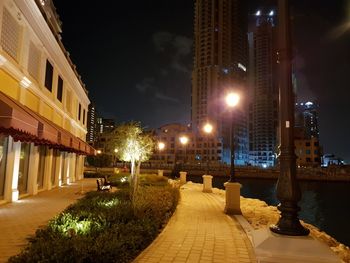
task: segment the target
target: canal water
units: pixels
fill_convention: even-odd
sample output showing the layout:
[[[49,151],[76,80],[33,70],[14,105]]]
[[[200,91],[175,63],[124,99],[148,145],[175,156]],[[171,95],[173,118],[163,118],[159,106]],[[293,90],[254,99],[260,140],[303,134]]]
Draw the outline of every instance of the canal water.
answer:
[[[301,211],[298,216],[306,222],[316,226],[335,238],[340,242],[350,247],[350,182],[313,182],[301,181],[300,186],[302,193],[302,198],[299,204]],[[257,179],[239,179],[238,181],[242,184],[241,195],[245,197],[263,200],[268,204],[276,206],[279,202],[276,197],[275,192],[276,184],[277,180]],[[213,187],[224,189],[223,184],[229,178],[221,177],[213,177]],[[203,183],[201,176],[187,176],[187,180],[199,183]]]

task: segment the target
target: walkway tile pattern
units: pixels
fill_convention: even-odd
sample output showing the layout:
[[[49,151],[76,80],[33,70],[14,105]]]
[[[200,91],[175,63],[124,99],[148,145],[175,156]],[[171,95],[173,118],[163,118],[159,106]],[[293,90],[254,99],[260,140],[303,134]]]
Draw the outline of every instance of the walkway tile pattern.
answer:
[[[85,179],[67,186],[60,187],[49,191],[44,191],[35,196],[31,196],[20,200],[18,202],[5,204],[0,206],[0,262],[6,262],[9,257],[18,254],[28,242],[27,238],[35,233],[38,228],[46,225],[48,221],[72,203],[73,203],[84,195],[81,194],[82,186],[84,191],[96,190],[96,179]]]
[[[175,262],[188,262],[192,263],[201,262],[215,262],[219,263],[230,262],[245,263],[256,262],[254,254],[248,238],[236,219],[223,213],[224,207],[224,201],[223,197],[213,194],[203,193],[198,185],[190,184],[186,184],[181,189],[181,199],[176,211],[166,227],[158,237],[135,261],[136,263]]]

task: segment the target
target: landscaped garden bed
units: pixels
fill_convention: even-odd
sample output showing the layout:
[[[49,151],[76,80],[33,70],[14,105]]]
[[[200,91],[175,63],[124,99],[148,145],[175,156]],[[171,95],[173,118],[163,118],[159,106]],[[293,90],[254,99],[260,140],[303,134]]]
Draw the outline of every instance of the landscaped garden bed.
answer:
[[[107,192],[90,192],[84,197],[66,209],[60,214],[49,222],[45,228],[37,230],[36,235],[30,239],[29,245],[17,256],[10,258],[9,262],[130,262],[155,239],[174,211],[177,205],[179,196],[179,190],[168,185],[165,179],[149,176],[140,179],[140,185],[133,205],[130,196],[130,188],[126,186],[112,193]]]

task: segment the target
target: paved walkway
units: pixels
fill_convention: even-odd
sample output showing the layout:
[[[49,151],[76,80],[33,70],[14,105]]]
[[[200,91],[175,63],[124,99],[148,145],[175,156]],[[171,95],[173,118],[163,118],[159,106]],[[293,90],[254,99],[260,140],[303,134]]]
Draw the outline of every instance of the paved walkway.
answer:
[[[96,188],[96,179],[84,179],[84,180],[65,186],[48,191],[44,191],[35,196],[31,196],[18,201],[18,202],[6,204],[0,206],[0,262],[6,262],[10,256],[18,254],[21,250],[28,242],[26,238],[31,235],[33,235],[38,228],[45,225],[52,218],[83,195],[80,194],[82,183],[83,185],[83,190],[88,191]]]
[[[224,207],[224,202],[223,197],[213,194],[203,193],[200,186],[189,183],[182,187],[181,192],[181,199],[176,211],[163,231],[158,237],[135,261],[136,263],[173,262],[187,262],[191,263],[200,262],[216,262],[220,263],[229,262],[245,263],[256,262],[253,251],[247,236],[235,218],[228,216],[223,213]]]

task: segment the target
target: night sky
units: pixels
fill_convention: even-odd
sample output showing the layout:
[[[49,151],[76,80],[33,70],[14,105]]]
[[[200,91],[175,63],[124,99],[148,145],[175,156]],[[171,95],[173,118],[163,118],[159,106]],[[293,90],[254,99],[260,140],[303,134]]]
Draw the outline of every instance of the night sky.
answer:
[[[190,122],[190,107],[193,31],[193,0],[166,1],[162,0],[142,1],[82,1],[53,0],[63,23],[63,42],[88,89],[90,98],[95,104],[99,113],[104,117],[113,118],[118,122],[133,120],[142,122],[143,126],[154,127],[173,122]],[[324,1],[308,0],[310,1],[293,1],[295,32],[295,62],[298,81],[298,101],[318,100],[320,106],[319,114],[321,143],[325,153],[333,153],[350,162],[350,21],[350,0]],[[265,1],[249,0],[251,12],[264,5]]]

